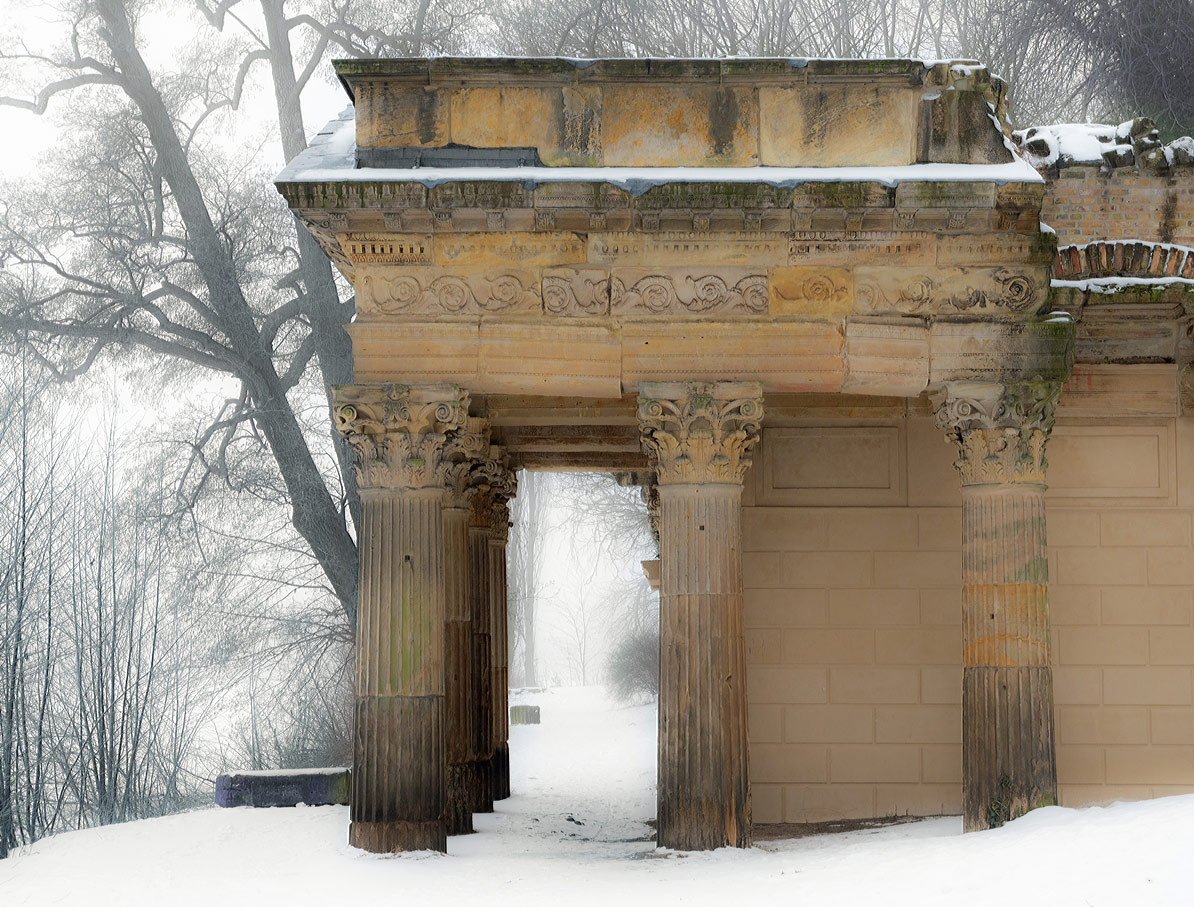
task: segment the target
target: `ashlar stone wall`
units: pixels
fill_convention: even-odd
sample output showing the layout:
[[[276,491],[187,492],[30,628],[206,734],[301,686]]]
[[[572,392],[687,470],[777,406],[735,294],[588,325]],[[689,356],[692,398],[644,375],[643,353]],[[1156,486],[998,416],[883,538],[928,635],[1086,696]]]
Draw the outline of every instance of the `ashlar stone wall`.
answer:
[[[961,808],[961,689],[960,492],[951,449],[933,424],[923,400],[886,413],[872,400],[849,419],[803,415],[767,430],[748,484],[743,523],[752,791],[755,822],[798,822],[898,814],[958,813]],[[1171,416],[1089,418],[1100,407],[1076,393],[1061,409],[1049,452],[1048,520],[1059,781],[1063,806],[1194,791],[1194,422]],[[1117,378],[1124,394],[1140,378]]]

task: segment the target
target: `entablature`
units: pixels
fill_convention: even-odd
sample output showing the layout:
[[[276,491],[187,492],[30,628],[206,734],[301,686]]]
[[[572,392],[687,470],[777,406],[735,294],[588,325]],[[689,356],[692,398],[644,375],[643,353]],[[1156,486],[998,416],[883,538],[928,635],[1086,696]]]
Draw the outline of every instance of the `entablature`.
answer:
[[[1039,226],[1044,180],[1008,150],[1001,128],[1001,86],[980,66],[898,61],[355,61],[339,67],[358,108],[330,125],[278,178],[279,190],[356,289],[356,316],[350,327],[356,380],[364,382],[452,382],[479,394],[620,398],[651,382],[753,381],[767,393],[841,393],[912,397],[950,380],[1062,379],[1073,364],[1072,323],[1051,313],[1050,277],[1056,238]],[[414,147],[452,152],[433,167],[406,153]],[[533,148],[534,160],[506,154]]]

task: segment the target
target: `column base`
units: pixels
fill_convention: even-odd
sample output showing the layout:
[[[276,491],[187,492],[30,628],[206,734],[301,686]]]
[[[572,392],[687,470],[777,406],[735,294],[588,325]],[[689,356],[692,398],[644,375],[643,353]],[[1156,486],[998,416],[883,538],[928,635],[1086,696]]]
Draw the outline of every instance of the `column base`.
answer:
[[[495,801],[509,798],[511,794],[510,785],[509,743],[502,743],[496,749],[492,760],[493,772],[493,797]]]
[[[447,773],[446,830],[448,835],[470,834],[474,832],[472,816],[473,811],[470,787],[471,772],[470,763],[448,764]]]
[[[658,847],[689,851],[705,851],[725,847],[750,848],[753,844],[749,821],[743,821],[743,813],[750,810],[738,810],[729,815],[724,803],[696,803],[690,800],[682,803],[666,804],[661,799],[658,805],[658,814],[656,842]]]
[[[427,850],[447,853],[447,837],[445,825],[442,821],[422,822],[351,822],[349,832],[349,845],[374,853],[392,853]]]
[[[963,668],[963,807],[965,832],[997,827],[1038,807],[1058,804],[1053,719],[1052,671],[1050,667],[1000,667],[978,666]]]

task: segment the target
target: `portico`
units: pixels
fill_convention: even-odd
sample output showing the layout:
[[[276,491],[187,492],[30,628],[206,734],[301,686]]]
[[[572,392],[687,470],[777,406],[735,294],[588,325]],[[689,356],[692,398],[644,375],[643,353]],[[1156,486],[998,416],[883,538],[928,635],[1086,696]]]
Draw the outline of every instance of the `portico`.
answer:
[[[762,487],[783,492],[791,445],[808,413],[831,408],[838,423],[870,429],[868,412],[930,413],[956,451],[961,486],[962,782],[966,828],[980,829],[1057,800],[1044,503],[1047,442],[1074,353],[1073,320],[1049,310],[1055,239],[1039,227],[1044,181],[1006,148],[1002,85],[978,65],[900,61],[442,60],[351,61],[337,65],[357,112],[334,123],[278,179],[279,190],[355,288],[354,384],[337,390],[336,423],[355,451],[363,501],[352,843],[370,850],[446,849],[446,834],[468,831],[468,816],[509,795],[504,541],[517,468],[619,471],[658,486],[661,566],[661,663],[658,844],[683,850],[750,845],[751,811],[742,507]],[[766,476],[746,480],[760,451]]]

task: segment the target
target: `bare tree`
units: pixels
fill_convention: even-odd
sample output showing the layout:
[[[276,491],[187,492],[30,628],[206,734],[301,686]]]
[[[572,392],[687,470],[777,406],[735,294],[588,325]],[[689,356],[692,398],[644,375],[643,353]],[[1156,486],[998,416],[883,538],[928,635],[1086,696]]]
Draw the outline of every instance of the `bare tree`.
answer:
[[[512,658],[516,665],[515,675],[519,682],[515,685],[538,686],[536,643],[536,602],[542,594],[545,540],[552,529],[551,514],[555,480],[552,474],[522,470],[518,477],[518,493],[512,503],[512,519],[517,528],[512,534],[509,549],[509,616]]]
[[[554,610],[556,644],[566,655],[571,682],[587,687],[593,677],[592,669],[599,654],[598,609],[593,597],[591,588],[582,583],[562,593],[557,606]]]
[[[1027,32],[1048,35],[1054,46],[1064,53],[1066,64],[1048,75],[1074,73],[1074,94],[1091,115],[1125,120],[1139,114],[1152,117],[1164,133],[1194,132],[1194,71],[1190,68],[1189,50],[1194,39],[1194,5],[1186,0],[1027,0],[1019,10],[1018,27]]]
[[[3,616],[0,634],[0,859],[6,856],[13,847],[39,838],[54,823],[53,802],[45,783],[52,752],[46,745],[52,719],[49,707],[57,641],[54,624],[53,524],[56,504],[53,466],[58,453],[52,437],[43,446],[32,435],[30,417],[36,414],[35,398],[38,382],[31,380],[27,356],[17,357],[13,384],[5,386],[0,431],[4,473],[14,481],[4,488],[4,551],[2,596]],[[44,576],[44,589],[37,578]]]
[[[14,186],[0,210],[0,330],[25,326],[40,357],[64,377],[83,372],[106,354],[132,346],[155,358],[234,379],[239,390],[193,439],[191,467],[183,472],[185,506],[192,506],[213,482],[247,489],[262,479],[257,451],[269,451],[281,484],[271,498],[290,506],[295,529],[308,545],[350,623],[355,612],[356,548],[347,524],[357,505],[348,449],[330,432],[326,407],[328,387],[351,379],[350,347],[342,326],[351,314],[324,254],[284,207],[251,155],[228,150],[221,134],[252,88],[259,62],[268,74],[283,158],[290,160],[307,145],[300,96],[332,49],[342,53],[408,53],[461,49],[451,42],[480,7],[460,0],[411,3],[411,18],[395,17],[389,5],[352,1],[330,8],[273,0],[198,2],[180,7],[200,11],[212,27],[204,42],[187,50],[176,73],[156,73],[146,62],[139,28],[140,4],[109,0],[68,6],[69,31],[57,48],[31,49],[17,38],[0,58],[0,79],[30,91],[8,90],[0,104],[44,113],[52,103],[69,107],[76,142],[63,142],[61,172],[79,174],[88,191],[55,177],[22,192]],[[310,366],[319,368],[324,410],[306,414]],[[336,450],[334,476],[323,462],[323,449]],[[322,441],[309,442],[314,422]]]

